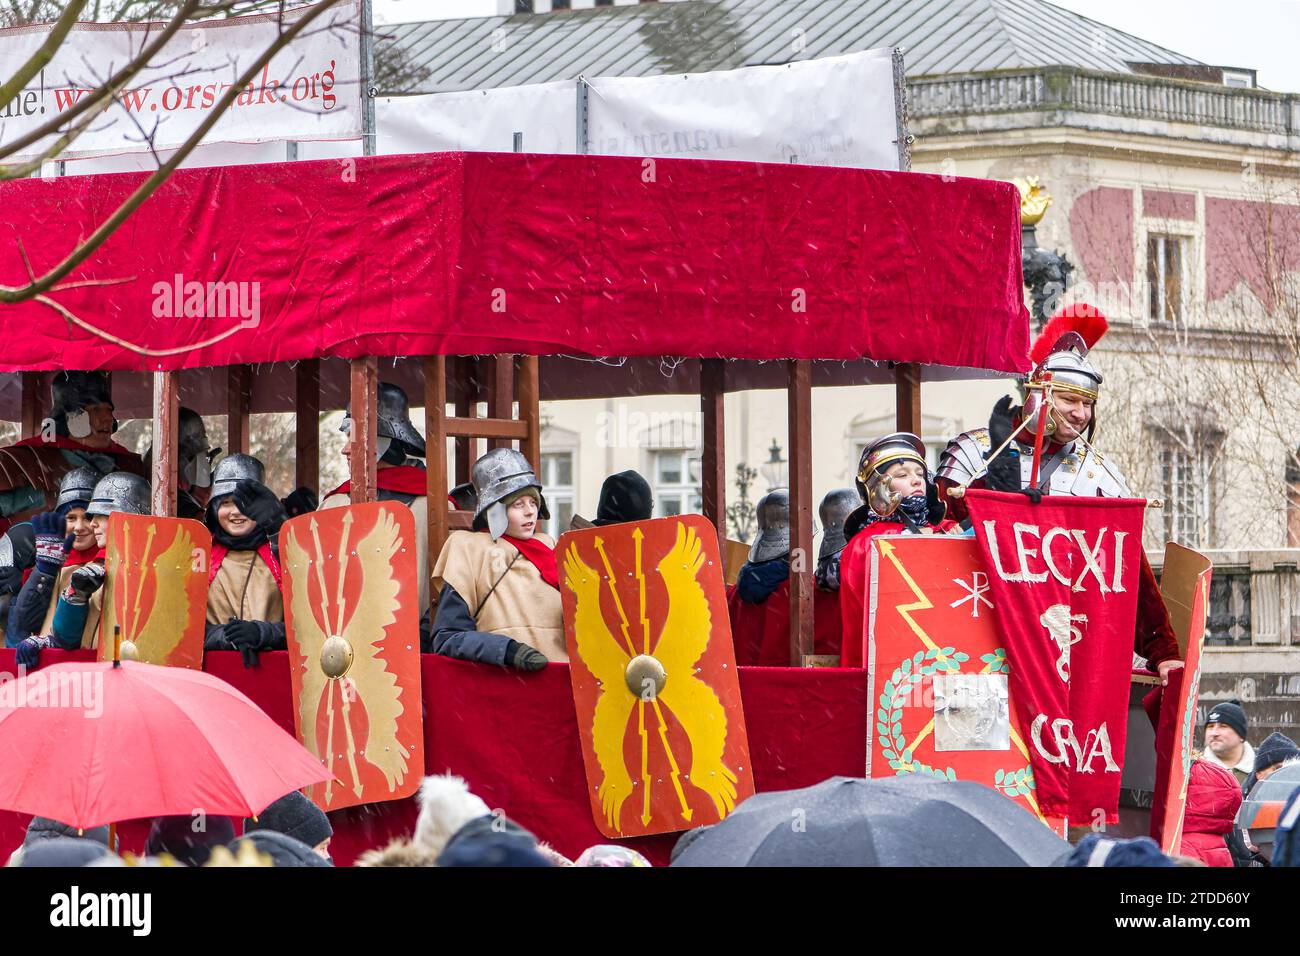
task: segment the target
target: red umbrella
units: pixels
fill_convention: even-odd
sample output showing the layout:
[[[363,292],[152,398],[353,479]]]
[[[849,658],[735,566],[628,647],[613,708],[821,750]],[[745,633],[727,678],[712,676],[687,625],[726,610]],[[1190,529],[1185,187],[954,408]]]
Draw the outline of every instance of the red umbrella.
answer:
[[[129,819],[200,812],[213,815],[252,816],[288,792],[332,778],[321,762],[269,718],[256,704],[229,684],[202,671],[134,662],[87,662],[54,665],[0,685],[0,808],[45,816],[83,829]]]

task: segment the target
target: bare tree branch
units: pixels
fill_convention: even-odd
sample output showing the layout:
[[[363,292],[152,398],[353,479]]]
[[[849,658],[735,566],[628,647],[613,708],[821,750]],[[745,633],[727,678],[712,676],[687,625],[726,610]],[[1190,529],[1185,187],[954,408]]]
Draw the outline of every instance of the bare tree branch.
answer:
[[[8,81],[0,83],[0,111],[19,94],[30,80],[52,61],[55,54],[64,41],[86,4],[86,0],[72,0],[42,44]]]

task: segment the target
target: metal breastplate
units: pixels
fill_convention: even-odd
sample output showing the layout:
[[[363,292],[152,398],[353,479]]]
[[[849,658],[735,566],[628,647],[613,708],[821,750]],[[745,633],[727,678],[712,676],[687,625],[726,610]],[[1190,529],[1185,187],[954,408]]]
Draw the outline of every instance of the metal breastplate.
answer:
[[[1046,493],[1055,495],[1127,497],[1131,494],[1123,476],[1113,464],[1091,450],[1080,453],[1076,443],[1065,448],[1047,480]],[[964,433],[951,440],[941,455],[937,475],[959,484],[965,484],[984,468],[984,455],[992,448],[987,429],[979,428]],[[1032,468],[1032,446],[1016,443],[1019,451],[1022,487],[1029,487]],[[1040,464],[1040,475],[1054,458],[1045,453]]]

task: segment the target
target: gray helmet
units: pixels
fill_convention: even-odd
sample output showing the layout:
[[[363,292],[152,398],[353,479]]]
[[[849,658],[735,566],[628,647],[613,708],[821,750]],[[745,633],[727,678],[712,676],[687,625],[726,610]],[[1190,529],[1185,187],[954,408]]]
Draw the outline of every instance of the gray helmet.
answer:
[[[212,484],[212,461],[221,449],[209,447],[205,424],[199,414],[188,408],[183,407],[179,409],[178,445],[178,475],[192,487],[205,488]]]
[[[770,492],[759,500],[755,509],[758,528],[758,534],[750,550],[749,559],[750,563],[760,563],[787,555],[790,550],[790,502],[788,490],[779,489]]]
[[[99,471],[93,468],[82,466],[73,469],[65,474],[61,480],[56,505],[56,509],[77,502],[89,502],[96,486],[102,475]]]
[[[488,452],[476,461],[472,470],[472,483],[478,500],[473,523],[476,529],[487,527],[494,541],[504,534],[509,524],[503,500],[518,491],[529,488],[537,489],[539,501],[539,518],[549,519],[550,515],[541,491],[541,485],[525,456],[516,449],[498,448]]]
[[[396,443],[407,456],[425,458],[425,440],[410,420],[409,400],[403,389],[391,383],[380,382],[377,391],[377,431],[379,439],[386,438]],[[350,432],[352,419],[349,410],[340,427],[341,431]]]
[[[849,514],[862,504],[861,498],[855,489],[846,487],[832,490],[824,498],[819,507],[819,516],[823,529],[823,535],[819,550],[819,561],[842,551],[845,547],[844,523]]]
[[[264,485],[265,471],[263,463],[255,457],[240,453],[236,453],[227,456],[218,463],[213,473],[212,491],[210,500],[215,500],[219,497],[233,493],[238,482],[242,480],[251,480]]]
[[[150,513],[151,493],[150,484],[138,475],[125,472],[114,472],[100,479],[94,487],[89,506],[85,511],[88,516],[100,515],[107,516],[115,512],[145,515]]]
[[[458,511],[477,511],[477,499],[474,487],[470,481],[453,487],[449,492],[449,496]]]

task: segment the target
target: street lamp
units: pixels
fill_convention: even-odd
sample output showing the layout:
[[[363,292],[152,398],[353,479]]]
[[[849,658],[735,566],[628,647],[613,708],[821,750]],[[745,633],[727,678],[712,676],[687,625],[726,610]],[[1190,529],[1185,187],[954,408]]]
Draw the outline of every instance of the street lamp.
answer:
[[[771,490],[788,487],[788,462],[781,455],[782,449],[774,437],[769,450],[769,460],[761,464],[760,469]]]

